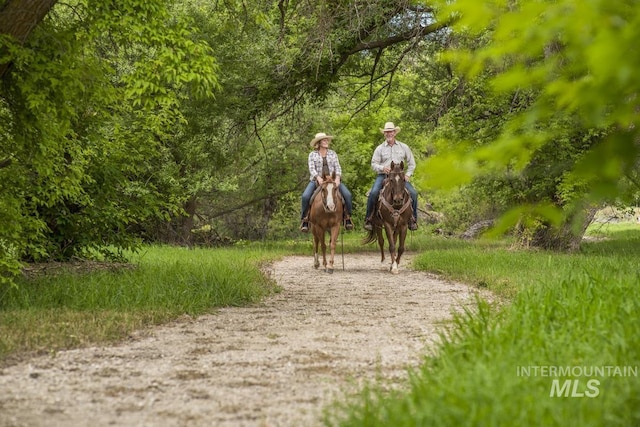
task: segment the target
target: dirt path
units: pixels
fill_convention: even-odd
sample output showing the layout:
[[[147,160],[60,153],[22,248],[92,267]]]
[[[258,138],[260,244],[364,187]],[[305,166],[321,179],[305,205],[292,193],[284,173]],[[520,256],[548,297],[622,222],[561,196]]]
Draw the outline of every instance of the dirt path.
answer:
[[[222,309],[216,314],[179,322],[145,332],[118,346],[86,348],[33,359],[0,371],[0,426],[234,426],[318,426],[323,406],[379,376],[391,386],[405,379],[407,366],[416,366],[429,345],[436,339],[436,330],[450,315],[452,309],[471,301],[474,290],[463,285],[440,281],[427,274],[409,270],[411,254],[404,261],[399,275],[392,275],[382,267],[376,254],[348,254],[344,256],[345,271],[340,257],[333,275],[312,269],[313,257],[289,257],[273,265],[270,273],[284,290],[253,307]]]

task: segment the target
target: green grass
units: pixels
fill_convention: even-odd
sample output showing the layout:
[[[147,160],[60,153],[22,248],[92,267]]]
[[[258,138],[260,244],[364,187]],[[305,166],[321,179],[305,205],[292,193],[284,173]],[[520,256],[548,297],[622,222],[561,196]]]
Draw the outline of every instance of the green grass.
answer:
[[[590,368],[608,366],[635,368],[636,375],[640,374],[640,312],[639,227],[609,229],[600,236],[608,239],[586,242],[578,254],[563,254],[513,250],[498,242],[435,242],[415,260],[417,267],[487,288],[504,297],[498,305],[479,300],[476,308],[456,317],[443,336],[436,356],[426,358],[424,364],[412,373],[405,390],[390,392],[373,383],[350,402],[337,405],[331,410],[338,414],[326,418],[326,425],[355,426],[557,426],[640,426],[640,377],[608,375],[582,376],[533,375],[531,367],[542,366]],[[554,379],[561,388],[567,380],[578,380],[576,392],[564,390],[561,397],[551,396]],[[591,389],[586,387],[589,380],[596,380]],[[522,368],[530,368],[529,374],[522,374]],[[592,397],[579,396],[588,391]]]
[[[637,247],[640,247],[640,241],[630,240],[611,240],[586,242],[579,253],[570,254],[514,249],[498,242],[480,242],[448,248],[443,248],[439,245],[423,250],[415,262],[415,268],[431,271],[472,285],[489,289],[505,297],[514,297],[521,289],[538,286],[545,283],[562,281],[576,274],[589,274],[593,272],[613,276],[623,272],[631,273],[636,271],[639,259]]]
[[[214,311],[216,307],[245,305],[257,301],[277,289],[259,270],[261,263],[278,256],[279,252],[254,249],[189,249],[165,247],[149,247],[130,259],[137,268],[115,271],[96,271],[86,274],[62,273],[19,282],[16,287],[2,289],[0,295],[0,360],[31,352],[47,352],[94,343],[118,340],[143,327],[164,322],[185,315],[194,316]]]

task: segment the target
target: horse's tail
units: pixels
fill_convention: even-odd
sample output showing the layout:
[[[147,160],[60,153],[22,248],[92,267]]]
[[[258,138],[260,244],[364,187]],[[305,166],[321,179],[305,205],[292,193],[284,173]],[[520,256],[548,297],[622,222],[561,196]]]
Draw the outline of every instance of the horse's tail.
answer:
[[[364,245],[372,243],[376,241],[377,241],[377,237],[375,229],[375,225],[373,229],[372,227],[372,230],[368,230],[367,233],[366,237],[362,240],[362,244]]]

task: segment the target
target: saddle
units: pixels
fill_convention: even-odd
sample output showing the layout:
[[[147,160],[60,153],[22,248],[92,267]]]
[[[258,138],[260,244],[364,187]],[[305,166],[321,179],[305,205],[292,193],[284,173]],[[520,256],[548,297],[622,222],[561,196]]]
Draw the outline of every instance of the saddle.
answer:
[[[309,203],[310,207],[312,205],[315,198],[321,191],[321,186],[318,186],[314,191],[312,194],[312,197],[311,195]],[[338,193],[343,204],[343,206],[346,206],[346,203],[344,198],[342,194],[338,191]]]

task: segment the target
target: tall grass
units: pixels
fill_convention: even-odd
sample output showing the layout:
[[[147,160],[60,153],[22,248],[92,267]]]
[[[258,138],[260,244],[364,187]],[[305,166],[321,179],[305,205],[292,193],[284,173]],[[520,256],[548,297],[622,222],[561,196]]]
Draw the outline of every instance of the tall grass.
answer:
[[[508,303],[496,306],[479,300],[477,307],[455,317],[449,329],[444,332],[436,355],[426,358],[423,365],[412,372],[406,390],[391,393],[374,383],[348,403],[336,405],[338,415],[327,417],[327,425],[354,426],[567,426],[633,426],[640,425],[640,302],[640,279],[637,229],[615,234],[615,239],[587,242],[580,253],[559,255],[542,252],[519,251],[483,243],[445,245],[433,244],[433,250],[422,253],[416,261],[416,266],[491,289],[508,297]],[[630,369],[627,376],[591,371],[609,366]],[[542,371],[543,367],[572,368],[572,375]]]
[[[213,311],[216,307],[242,305],[257,301],[277,288],[260,272],[260,263],[277,256],[277,252],[266,252],[255,249],[189,249],[165,247],[148,247],[144,252],[131,256],[132,264],[137,268],[114,271],[98,270],[84,275],[70,272],[38,277],[31,280],[24,280],[15,287],[2,289],[0,295],[0,358],[32,351],[53,351],[62,348],[120,339],[135,330],[148,325],[160,323],[184,315],[194,316]]]

